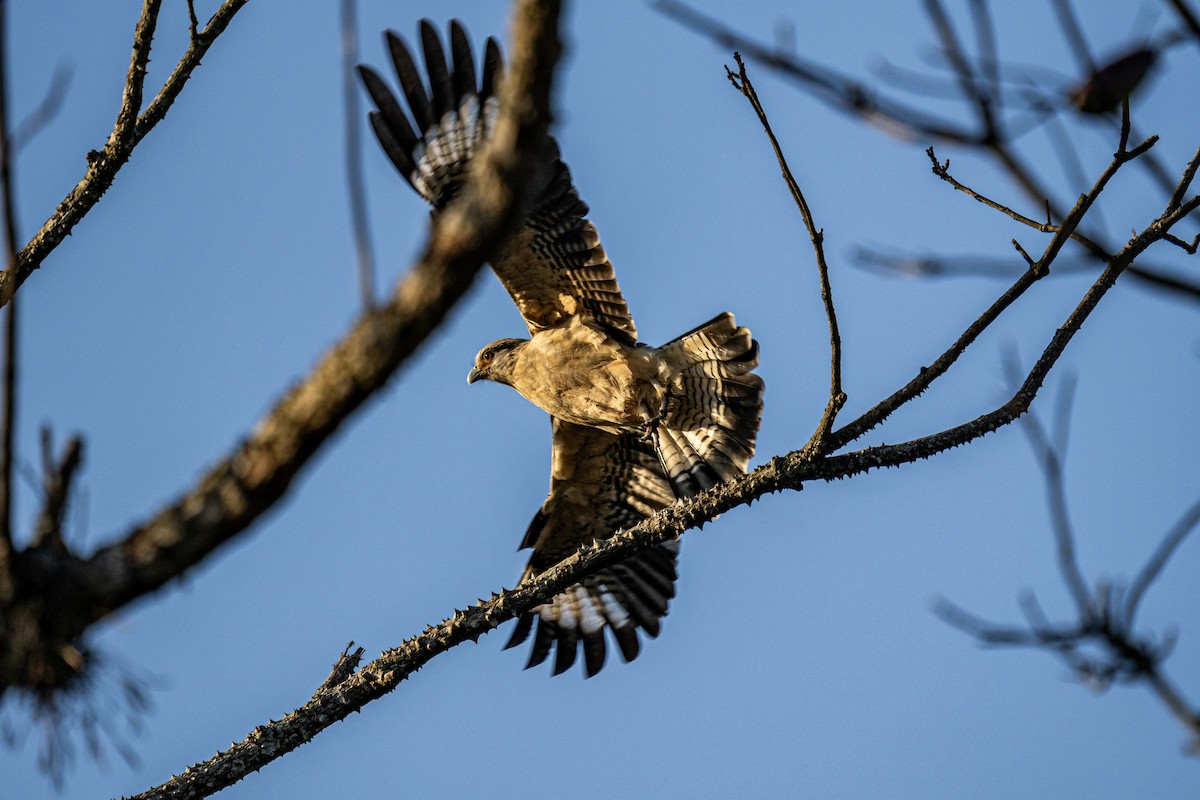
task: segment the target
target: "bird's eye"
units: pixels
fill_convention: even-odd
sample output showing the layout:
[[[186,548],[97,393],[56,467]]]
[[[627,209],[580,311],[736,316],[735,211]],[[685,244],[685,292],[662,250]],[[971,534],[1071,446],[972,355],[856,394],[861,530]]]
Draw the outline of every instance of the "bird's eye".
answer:
[[[481,356],[481,361],[485,364],[490,363],[493,357],[494,353],[491,351],[486,351]]]

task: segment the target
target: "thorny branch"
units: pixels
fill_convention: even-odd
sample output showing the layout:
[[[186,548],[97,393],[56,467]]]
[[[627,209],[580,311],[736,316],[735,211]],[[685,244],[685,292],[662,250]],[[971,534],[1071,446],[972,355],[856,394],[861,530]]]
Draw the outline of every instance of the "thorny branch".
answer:
[[[799,490],[815,479],[829,481],[922,459],[968,443],[1018,419],[1027,410],[1054,364],[1094,309],[1136,257],[1167,235],[1172,227],[1200,205],[1200,197],[1192,197],[1175,209],[1166,210],[1125,245],[1106,267],[1052,337],[1011,398],[1001,406],[966,423],[907,442],[869,447],[848,454],[829,454],[881,423],[894,408],[916,396],[951,364],[981,330],[1041,274],[1045,273],[1067,239],[1117,170],[1155,144],[1150,139],[1129,151],[1125,136],[1111,163],[1063,222],[1034,267],[981,317],[940,360],[939,371],[925,370],[913,382],[854,421],[830,434],[824,456],[799,449],[775,458],[741,478],[724,483],[689,500],[683,500],[636,525],[594,545],[586,545],[559,564],[511,590],[503,590],[460,611],[382,655],[333,686],[327,680],[307,703],[279,720],[255,728],[243,741],[135,799],[207,796],[308,741],[328,727],[393,690],[440,653],[498,627],[602,569],[703,525],[726,511],[783,490]]]
[[[529,42],[517,46],[504,82],[506,101],[485,156],[472,160],[472,176],[460,199],[439,217],[422,255],[385,304],[366,310],[342,340],[329,351],[308,376],[285,394],[245,440],[180,498],[122,537],[85,559],[69,553],[39,567],[42,584],[72,587],[68,597],[48,608],[40,594],[28,598],[35,623],[9,628],[0,639],[0,686],[55,686],[78,671],[57,656],[58,649],[72,644],[93,623],[178,576],[253,523],[286,493],[293,479],[341,424],[389,379],[445,317],[455,302],[466,292],[480,268],[522,216],[530,181],[539,174],[527,166],[542,153],[549,116],[548,88],[558,51],[558,41],[544,31],[535,51]]]
[[[528,176],[537,172],[528,166],[541,154],[550,115],[550,93],[553,71],[562,51],[557,29],[561,8],[555,0],[523,0],[516,5],[510,63],[501,85],[500,113],[492,140],[471,165],[471,175],[455,203],[440,217],[424,261],[450,256],[474,267],[468,270],[473,277],[491,248],[497,245],[523,212]],[[137,796],[138,800],[209,796],[311,740],[318,733],[396,686],[410,671],[380,666],[380,660],[336,681],[358,657],[348,647],[327,680],[307,704],[281,720],[260,727],[230,749]],[[489,243],[487,252],[464,247],[463,240]],[[446,647],[436,647],[414,657],[422,663]]]

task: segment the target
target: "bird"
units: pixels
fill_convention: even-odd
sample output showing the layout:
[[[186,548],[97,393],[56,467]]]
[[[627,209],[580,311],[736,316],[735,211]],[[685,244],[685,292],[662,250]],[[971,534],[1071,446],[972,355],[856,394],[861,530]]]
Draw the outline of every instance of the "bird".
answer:
[[[607,254],[552,136],[546,138],[543,181],[513,237],[489,263],[524,318],[530,337],[498,339],[479,350],[467,382],[489,381],[510,386],[550,415],[552,431],[550,491],[523,535],[519,548],[533,550],[520,581],[535,577],[585,546],[606,539],[669,506],[744,473],[753,453],[762,414],[763,379],[752,371],[758,364],[758,344],[728,311],[657,348],[642,343]],[[497,118],[502,57],[496,40],[487,38],[478,72],[469,38],[459,20],[449,23],[449,57],[434,24],[425,19],[418,24],[427,85],[407,43],[392,30],[384,39],[407,110],[378,71],[364,64],[358,70],[375,107],[368,116],[380,145],[402,177],[437,213],[451,203],[465,181],[468,166],[490,135]],[[656,638],[675,592],[679,540],[658,544],[587,578],[519,617],[505,649],[533,640],[527,670],[554,655],[552,675],[570,670],[582,649],[585,677],[595,676],[606,662],[606,628],[627,663],[640,654],[638,631]]]

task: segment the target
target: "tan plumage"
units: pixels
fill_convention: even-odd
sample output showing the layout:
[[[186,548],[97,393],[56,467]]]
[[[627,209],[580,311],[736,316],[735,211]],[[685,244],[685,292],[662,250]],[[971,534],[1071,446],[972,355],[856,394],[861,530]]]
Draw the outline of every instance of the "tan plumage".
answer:
[[[591,541],[604,539],[665,507],[744,472],[753,452],[761,415],[763,382],[752,371],[757,364],[758,343],[727,312],[657,349],[641,343],[604,248],[552,139],[546,145],[547,182],[518,231],[491,265],[524,317],[531,339],[502,339],[480,350],[468,379],[507,383],[552,416],[553,444],[550,491],[520,545],[534,549],[522,579],[542,572]],[[456,21],[450,24],[451,66],[433,25],[422,20],[421,36],[430,86],[427,92],[407,45],[389,31],[387,42],[412,121],[381,77],[367,67],[359,68],[378,109],[370,118],[382,146],[406,180],[438,210],[456,195],[471,156],[487,137],[496,117],[495,83],[500,65],[499,48],[489,38],[479,82],[465,32]],[[605,660],[604,628],[610,629],[626,661],[638,654],[637,628],[655,637],[674,591],[678,541],[649,550],[585,580],[520,618],[508,647],[526,640],[538,622],[528,666],[543,662],[556,646],[554,674],[571,667],[582,641],[586,675],[595,675]]]

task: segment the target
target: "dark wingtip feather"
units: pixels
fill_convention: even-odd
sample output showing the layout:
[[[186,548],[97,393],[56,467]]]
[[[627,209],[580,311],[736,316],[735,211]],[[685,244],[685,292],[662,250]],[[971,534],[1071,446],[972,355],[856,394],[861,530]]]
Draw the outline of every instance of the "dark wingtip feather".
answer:
[[[525,669],[529,669],[538,665],[545,661],[557,636],[557,625],[553,622],[546,620],[539,615],[537,619],[537,627],[532,648]]]
[[[382,117],[397,143],[410,155],[419,138],[412,129],[399,103],[380,75],[373,69],[365,65],[358,65],[358,72],[368,93],[377,106]]]
[[[617,642],[623,659],[628,663],[635,659],[639,653],[639,642],[636,631],[636,626],[631,624],[627,624],[620,627],[612,627],[613,634]]]
[[[558,675],[568,670],[575,662],[577,655],[578,632],[575,626],[558,626],[558,632],[555,657],[555,662],[552,675]]]
[[[419,130],[425,131],[433,124],[433,118],[428,97],[412,56],[403,39],[395,31],[389,30],[385,32],[386,43],[395,69]]]
[[[523,643],[528,637],[532,629],[535,614],[528,613],[518,617],[517,624],[503,649],[510,649]]]
[[[502,68],[502,57],[500,47],[495,38],[489,37],[485,44],[485,52],[483,62],[483,69],[479,95],[481,103],[496,92],[496,83]]]
[[[585,670],[587,678],[593,677],[601,670],[605,662],[606,654],[606,648],[604,638],[604,628],[602,627],[589,633],[585,631],[582,636],[585,661]]]
[[[436,29],[429,20],[423,19],[420,24],[420,32],[427,71],[430,83],[431,101],[435,120],[439,120],[454,104],[452,96],[452,85],[443,47]]]
[[[415,166],[411,158],[410,152],[399,143],[394,136],[391,129],[384,120],[380,112],[372,111],[368,116],[373,130],[382,148],[389,158],[407,182],[412,183],[412,175],[415,170]]]
[[[459,20],[453,18],[450,23],[450,39],[453,64],[454,100],[456,104],[461,104],[463,98],[477,92],[475,68],[469,36]]]

